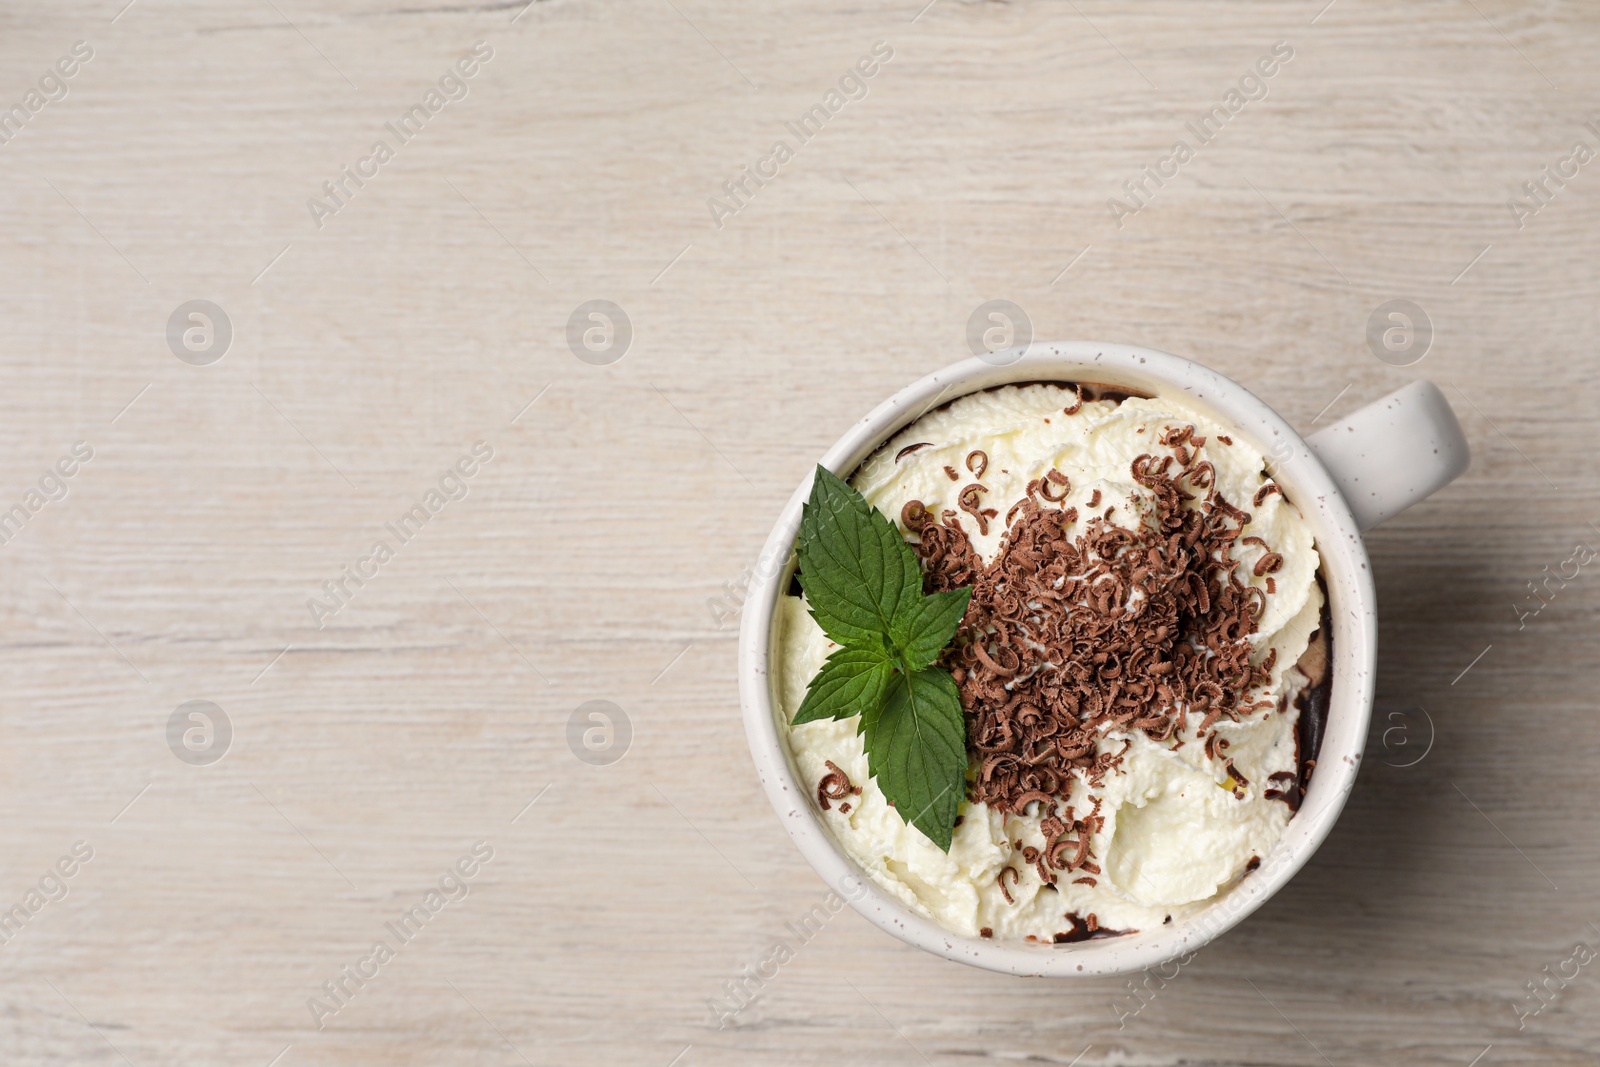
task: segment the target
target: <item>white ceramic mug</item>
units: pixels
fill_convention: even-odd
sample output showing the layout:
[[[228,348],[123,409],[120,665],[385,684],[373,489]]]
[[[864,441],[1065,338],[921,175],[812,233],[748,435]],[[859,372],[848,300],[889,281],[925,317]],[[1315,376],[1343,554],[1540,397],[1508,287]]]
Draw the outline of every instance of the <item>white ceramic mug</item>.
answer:
[[[878,447],[926,412],[968,393],[1006,384],[1037,381],[1096,383],[1154,396],[1178,396],[1257,448],[1314,533],[1329,594],[1333,661],[1329,714],[1315,772],[1299,811],[1262,864],[1189,919],[1111,938],[1051,944],[969,938],[947,931],[884,892],[847,856],[823,823],[810,790],[796,773],[780,703],[774,698],[775,610],[790,581],[802,503],[811,491],[809,474],[787,502],[767,542],[745,602],[739,648],[739,671],[744,723],[757,772],[783,824],[811,865],[863,916],[902,940],[950,959],[1004,973],[1047,976],[1104,975],[1135,971],[1196,949],[1243,919],[1291,878],[1329,833],[1354,783],[1368,731],[1376,663],[1376,603],[1362,532],[1405,509],[1453,480],[1469,466],[1468,446],[1448,402],[1432,382],[1418,381],[1303,440],[1274,410],[1241,386],[1204,366],[1166,353],[1126,345],[1073,342],[1027,346],[951,365],[903,389],[857,423],[819,461],[845,478]]]

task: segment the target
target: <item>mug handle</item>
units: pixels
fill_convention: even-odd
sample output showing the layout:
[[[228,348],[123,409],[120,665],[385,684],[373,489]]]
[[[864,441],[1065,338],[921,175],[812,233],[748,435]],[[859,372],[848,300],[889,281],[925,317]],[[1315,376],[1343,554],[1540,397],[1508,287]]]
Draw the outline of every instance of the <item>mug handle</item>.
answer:
[[[1361,409],[1306,439],[1338,486],[1363,532],[1385,521],[1447,485],[1469,468],[1469,447],[1458,420],[1441,390],[1430,381],[1419,380]]]

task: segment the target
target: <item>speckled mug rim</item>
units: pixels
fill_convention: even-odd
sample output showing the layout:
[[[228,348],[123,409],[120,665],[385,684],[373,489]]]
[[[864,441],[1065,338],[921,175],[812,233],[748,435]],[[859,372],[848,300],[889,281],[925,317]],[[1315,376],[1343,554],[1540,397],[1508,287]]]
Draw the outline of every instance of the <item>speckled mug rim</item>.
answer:
[[[1315,774],[1299,811],[1261,865],[1194,916],[1156,928],[1115,937],[1060,944],[964,937],[944,929],[885,892],[848,857],[823,822],[799,776],[774,707],[775,610],[793,569],[793,545],[811,480],[809,471],[779,515],[746,596],[739,640],[738,666],[744,726],[758,776],[781,822],[807,861],[860,915],[901,940],[953,961],[1012,975],[1061,977],[1127,974],[1196,950],[1247,917],[1293,877],[1331,831],[1356,780],[1370,720],[1376,659],[1375,593],[1361,532],[1332,477],[1303,439],[1273,409],[1236,382],[1198,363],[1165,352],[1124,344],[1085,342],[1037,343],[945,366],[897,392],[856,423],[819,460],[826,468],[845,476],[914,419],[958,397],[1002,385],[1029,382],[1092,382],[1154,395],[1176,395],[1278,460],[1274,476],[1300,509],[1315,537],[1329,594],[1333,657],[1329,715]]]

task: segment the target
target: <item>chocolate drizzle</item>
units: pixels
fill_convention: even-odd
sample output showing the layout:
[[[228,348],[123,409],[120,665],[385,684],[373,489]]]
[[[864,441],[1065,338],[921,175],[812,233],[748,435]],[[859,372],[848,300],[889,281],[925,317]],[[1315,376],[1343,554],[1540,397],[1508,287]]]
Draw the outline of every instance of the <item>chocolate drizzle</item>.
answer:
[[[899,450],[895,456],[895,462],[897,463],[908,455],[912,454],[921,449],[926,447],[930,447],[931,442],[918,442],[906,446]]]
[[[1071,926],[1071,930],[1054,933],[1052,940],[1055,944],[1073,943],[1118,936],[1134,931],[1106,929],[1100,926],[1097,916],[1093,913],[1083,916],[1070,912],[1063,916]]]
[[[1299,712],[1296,729],[1297,781],[1288,785],[1281,798],[1296,812],[1307,791],[1325,732],[1331,704],[1332,661],[1331,656],[1331,612],[1325,584],[1319,571],[1316,579],[1324,595],[1318,629],[1311,634],[1307,649],[1296,665],[1307,676],[1308,684],[1295,698],[1295,705]]]

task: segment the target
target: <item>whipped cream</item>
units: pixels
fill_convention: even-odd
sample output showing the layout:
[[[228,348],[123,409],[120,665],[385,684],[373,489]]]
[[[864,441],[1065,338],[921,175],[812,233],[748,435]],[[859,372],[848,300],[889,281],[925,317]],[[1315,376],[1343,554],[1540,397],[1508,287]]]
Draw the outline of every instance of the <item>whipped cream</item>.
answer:
[[[1232,780],[1223,758],[1211,758],[1196,733],[1204,716],[1192,711],[1170,740],[1154,741],[1138,730],[1111,729],[1097,741],[1098,750],[1123,756],[1097,786],[1075,774],[1066,801],[1082,812],[1099,800],[1102,823],[1089,848],[1101,871],[1088,880],[1065,876],[1049,887],[1019,852],[1046,845],[1039,814],[1001,813],[964,800],[948,854],[903,821],[870,777],[856,719],[815,721],[789,729],[789,743],[803,782],[814,789],[833,763],[863,792],[821,813],[839,843],[878,885],[913,909],[959,935],[1050,940],[1091,914],[1102,931],[1148,929],[1200,909],[1243,877],[1252,859],[1266,856],[1293,814],[1288,804],[1266,794],[1285,787],[1273,774],[1298,776],[1296,697],[1309,683],[1296,666],[1320,620],[1323,599],[1316,577],[1320,562],[1309,527],[1279,491],[1254,504],[1257,491],[1269,481],[1262,455],[1241,438],[1222,443],[1230,431],[1182,402],[1171,398],[1087,401],[1071,416],[1074,392],[1050,385],[1027,385],[973,393],[919,419],[872,455],[849,480],[868,501],[898,523],[905,503],[919,499],[934,516],[950,509],[985,565],[995,559],[1006,533],[1004,521],[990,520],[986,534],[958,504],[958,493],[972,481],[965,460],[974,449],[987,453],[984,502],[1004,511],[1052,468],[1068,476],[1072,490],[1061,507],[1076,506],[1084,518],[1067,529],[1075,538],[1091,515],[1112,506],[1123,524],[1151,515],[1152,503],[1129,469],[1139,454],[1170,454],[1158,441],[1164,429],[1192,425],[1203,436],[1221,497],[1252,515],[1247,531],[1267,544],[1232,544],[1240,579],[1265,590],[1268,576],[1254,576],[1254,563],[1271,550],[1283,556],[1251,642],[1258,665],[1277,650],[1268,684],[1248,691],[1242,704],[1270,698],[1271,707],[1215,723],[1214,732],[1229,742],[1225,757],[1248,782]],[[835,647],[810,617],[802,597],[783,597],[778,610],[778,695],[786,723],[798,709],[809,681]],[[1018,872],[1002,889],[997,878],[1008,865]]]

